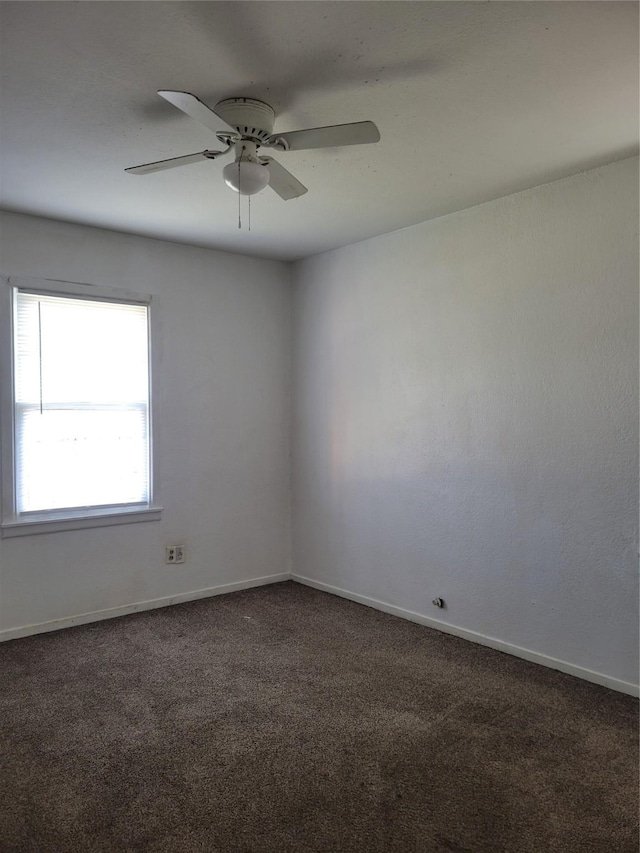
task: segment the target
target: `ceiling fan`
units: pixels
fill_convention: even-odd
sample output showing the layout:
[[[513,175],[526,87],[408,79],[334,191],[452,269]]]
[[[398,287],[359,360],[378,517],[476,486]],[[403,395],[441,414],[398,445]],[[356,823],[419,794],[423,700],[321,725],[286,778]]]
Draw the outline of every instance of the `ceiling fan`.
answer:
[[[145,174],[199,162],[203,159],[214,160],[227,154],[234,147],[235,159],[223,168],[223,177],[228,187],[242,195],[252,195],[269,186],[284,200],[298,197],[307,192],[307,188],[272,157],[258,155],[259,148],[271,148],[280,152],[378,142],[381,136],[374,122],[366,121],[273,134],[275,113],[272,107],[259,100],[243,97],[231,98],[218,102],[212,110],[194,95],[186,92],[160,90],[158,94],[189,116],[213,131],[226,148],[219,151],[208,150],[127,168],[126,172],[133,174]]]

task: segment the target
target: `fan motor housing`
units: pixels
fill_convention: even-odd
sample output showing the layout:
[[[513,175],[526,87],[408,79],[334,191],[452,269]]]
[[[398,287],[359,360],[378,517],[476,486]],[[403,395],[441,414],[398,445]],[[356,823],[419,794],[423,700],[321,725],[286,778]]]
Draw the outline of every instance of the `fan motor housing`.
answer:
[[[273,108],[264,102],[250,98],[238,97],[226,99],[216,104],[213,111],[242,135],[260,142],[265,142],[272,135],[275,116]]]

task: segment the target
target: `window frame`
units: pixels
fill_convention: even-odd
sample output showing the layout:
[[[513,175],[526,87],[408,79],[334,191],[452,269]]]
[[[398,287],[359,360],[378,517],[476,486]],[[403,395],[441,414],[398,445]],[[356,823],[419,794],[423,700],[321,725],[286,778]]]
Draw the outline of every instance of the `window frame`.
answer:
[[[2,514],[0,524],[0,538],[6,538],[62,531],[160,520],[163,508],[159,505],[155,406],[154,377],[160,374],[157,368],[158,355],[156,306],[150,295],[130,292],[123,289],[73,282],[17,276],[1,276],[0,281],[0,437],[2,445],[0,464]],[[113,504],[105,506],[31,512],[22,517],[16,513],[15,431],[14,343],[14,291],[97,301],[142,305],[147,307],[148,338],[149,406],[149,503],[144,505],[124,505]]]

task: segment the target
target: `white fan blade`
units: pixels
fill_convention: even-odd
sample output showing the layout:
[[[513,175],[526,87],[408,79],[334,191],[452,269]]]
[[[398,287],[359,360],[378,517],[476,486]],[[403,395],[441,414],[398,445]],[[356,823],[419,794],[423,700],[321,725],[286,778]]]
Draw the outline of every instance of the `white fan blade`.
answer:
[[[380,139],[380,134],[375,124],[370,121],[360,122],[274,134],[269,139],[268,143],[277,146],[282,139],[286,150],[297,150],[371,143],[377,143]]]
[[[173,168],[197,162],[203,159],[214,159],[218,155],[226,152],[209,151],[205,151],[159,161],[149,163],[133,167],[126,168],[125,171],[132,174],[144,174]]]
[[[282,199],[287,200],[298,197],[304,194],[309,190],[286,169],[276,161],[271,158],[262,158],[261,162],[265,165],[269,172],[269,185]]]
[[[235,129],[222,119],[205,104],[193,94],[184,92],[165,90],[159,90],[158,94],[189,116],[214,132],[221,130],[232,130],[235,134]]]

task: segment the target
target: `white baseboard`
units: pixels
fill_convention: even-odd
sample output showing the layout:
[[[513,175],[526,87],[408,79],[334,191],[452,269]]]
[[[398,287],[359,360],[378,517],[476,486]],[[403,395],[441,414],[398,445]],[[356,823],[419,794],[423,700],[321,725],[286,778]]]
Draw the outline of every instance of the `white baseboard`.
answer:
[[[370,607],[512,655],[636,697],[640,695],[640,686],[618,679],[473,631],[461,628],[401,607],[293,573],[280,573],[272,575],[235,582],[175,595],[72,616],[47,622],[7,629],[0,631],[0,642],[144,611],[260,586],[291,580]]]
[[[292,579],[290,573],[281,573],[188,592],[166,597],[106,609],[36,624],[7,629],[0,631],[0,642],[19,638],[121,616],[137,612],[149,610],[246,589],[258,586],[271,584]]]
[[[640,696],[640,686],[635,684],[618,679],[542,654],[535,652],[483,634],[458,627],[391,604],[293,573],[289,578],[293,581],[345,598],[364,605],[462,638],[512,655],[580,678],[632,696]]]

